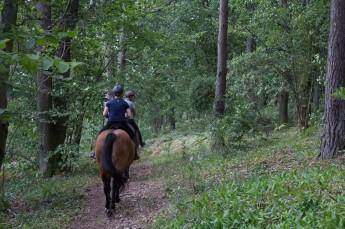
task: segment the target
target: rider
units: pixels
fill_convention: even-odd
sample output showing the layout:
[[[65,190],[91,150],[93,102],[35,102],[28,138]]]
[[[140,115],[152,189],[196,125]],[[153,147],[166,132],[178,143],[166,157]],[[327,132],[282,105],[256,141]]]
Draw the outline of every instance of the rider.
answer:
[[[143,142],[141,133],[138,126],[137,125],[134,119],[134,117],[136,113],[135,106],[135,101],[134,103],[135,97],[135,93],[132,91],[127,91],[125,94],[125,99],[123,99],[127,102],[132,113],[132,117],[129,117],[128,115],[128,120],[129,124],[133,126],[135,130],[138,134],[139,136],[139,140],[141,147],[144,147],[145,143]]]
[[[108,119],[106,124],[102,129],[100,132],[107,129],[121,129],[126,131],[129,135],[131,139],[135,142],[135,135],[132,129],[129,125],[127,118],[133,118],[133,114],[130,109],[128,103],[123,100],[122,98],[124,90],[122,85],[118,84],[116,84],[112,91],[113,97],[110,98],[108,102],[105,103],[104,111],[103,112],[103,116]],[[135,159],[139,159],[139,158],[136,151],[135,154]]]

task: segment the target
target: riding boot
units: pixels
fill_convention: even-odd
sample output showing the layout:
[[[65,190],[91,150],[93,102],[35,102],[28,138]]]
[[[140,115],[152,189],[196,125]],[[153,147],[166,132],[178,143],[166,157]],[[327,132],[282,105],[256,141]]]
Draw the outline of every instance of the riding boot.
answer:
[[[143,147],[145,146],[145,142],[143,141],[141,133],[139,129],[139,127],[137,130],[139,137],[140,146]]]
[[[145,146],[145,142],[143,141],[141,133],[139,128],[135,121],[132,119],[128,119],[129,124],[132,125],[133,129],[134,127],[135,133],[137,133],[139,137],[139,143],[141,147],[144,147]]]
[[[141,138],[140,140],[140,146],[143,147],[144,147],[146,143],[144,141],[143,142]]]
[[[140,158],[138,154],[138,150],[136,149],[135,151],[134,160],[139,160]]]

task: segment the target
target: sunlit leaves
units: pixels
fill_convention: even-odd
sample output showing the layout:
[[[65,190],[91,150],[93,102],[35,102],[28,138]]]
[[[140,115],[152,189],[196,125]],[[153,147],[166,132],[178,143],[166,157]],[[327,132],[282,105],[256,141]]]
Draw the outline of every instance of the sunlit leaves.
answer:
[[[76,37],[77,36],[77,32],[75,31],[69,31],[65,32],[59,32],[57,35],[58,38],[60,39],[67,38],[71,38],[71,39]]]
[[[58,58],[52,58],[48,56],[42,56],[35,54],[27,54],[19,57],[19,62],[24,69],[29,72],[33,74],[35,74],[41,67],[41,69],[46,71],[50,70],[55,71],[58,73],[63,74],[69,71],[74,69],[79,66],[83,64],[84,63],[72,61],[73,62],[66,62]]]
[[[8,110],[1,108],[0,109],[0,121],[3,122],[9,121],[11,119],[12,115]]]
[[[66,73],[69,69],[69,64],[65,62],[61,61],[58,61],[57,66],[56,64],[57,70],[59,73]]]
[[[48,57],[47,58],[46,56],[42,58],[42,69],[46,71],[50,69],[54,64],[54,60],[52,58]]]
[[[39,65],[40,57],[38,55],[32,54],[27,54],[20,57],[20,63],[28,72],[33,73],[37,72]]]
[[[341,87],[332,94],[335,98],[343,100],[345,100],[345,88],[343,87]]]
[[[6,48],[6,43],[10,40],[8,39],[3,39],[5,40],[0,40],[0,50]]]

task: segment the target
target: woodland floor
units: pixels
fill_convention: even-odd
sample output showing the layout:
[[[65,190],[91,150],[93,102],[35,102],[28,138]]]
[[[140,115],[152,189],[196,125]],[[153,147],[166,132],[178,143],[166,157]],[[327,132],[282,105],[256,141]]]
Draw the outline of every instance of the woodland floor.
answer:
[[[125,189],[120,195],[121,201],[120,203],[116,205],[116,212],[112,217],[108,218],[105,213],[105,197],[103,193],[103,185],[100,178],[97,179],[96,185],[86,190],[85,196],[86,200],[85,201],[86,205],[80,211],[80,215],[76,217],[74,221],[68,228],[75,229],[93,229],[100,228],[104,229],[111,228],[116,228],[120,229],[125,228],[129,228],[133,229],[144,228],[148,225],[153,223],[161,210],[168,206],[168,202],[163,187],[163,181],[155,176],[153,176],[154,168],[139,161],[132,165],[130,172],[130,179]]]

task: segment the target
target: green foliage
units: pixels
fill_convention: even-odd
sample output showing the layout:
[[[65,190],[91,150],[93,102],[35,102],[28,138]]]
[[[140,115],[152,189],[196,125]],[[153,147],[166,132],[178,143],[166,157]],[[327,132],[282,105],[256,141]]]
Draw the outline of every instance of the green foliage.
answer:
[[[196,77],[191,83],[189,96],[188,96],[190,99],[190,103],[191,107],[195,109],[195,111],[200,112],[210,111],[211,107],[212,109],[212,104],[214,96],[214,79],[210,77],[207,78],[203,77]]]
[[[321,120],[321,113],[316,112],[309,116],[314,127],[300,135],[295,132],[282,130],[277,123],[277,95],[283,90],[290,91],[290,108],[298,103],[310,102],[311,85],[322,82],[325,69],[328,26],[328,0],[303,1],[291,0],[286,7],[281,1],[265,0],[231,0],[229,24],[228,67],[229,71],[225,102],[227,111],[222,118],[215,120],[211,113],[216,71],[216,54],[218,23],[218,0],[142,1],[118,0],[97,1],[94,7],[89,6],[89,1],[80,1],[78,25],[74,31],[64,31],[60,25],[66,10],[66,1],[52,1],[52,15],[53,27],[46,33],[37,22],[34,1],[21,2],[15,33],[7,35],[14,41],[14,52],[4,52],[8,39],[0,39],[0,73],[8,73],[9,79],[5,83],[8,90],[9,105],[7,109],[0,109],[0,120],[11,121],[5,163],[5,168],[12,171],[8,179],[9,187],[5,188],[7,203],[12,203],[22,194],[23,209],[18,209],[18,215],[3,227],[64,227],[65,210],[73,207],[71,200],[79,196],[73,190],[88,181],[91,173],[83,163],[82,156],[93,150],[94,139],[102,125],[103,96],[117,82],[124,83],[126,90],[134,90],[137,95],[137,120],[144,134],[145,139],[169,132],[176,126],[178,130],[183,130],[186,136],[175,136],[173,131],[161,141],[167,158],[154,158],[163,161],[169,176],[166,190],[177,202],[175,218],[162,220],[159,226],[196,228],[239,227],[245,225],[256,227],[282,227],[297,226],[331,227],[342,226],[342,198],[335,192],[341,190],[343,176],[335,173],[338,167],[319,167],[302,170],[299,166],[306,166],[305,158],[316,155],[316,150],[308,145],[317,141],[312,137]],[[46,181],[37,174],[38,157],[37,152],[38,145],[36,101],[37,90],[36,77],[39,70],[53,78],[52,100],[54,108],[47,112],[50,121],[55,122],[57,118],[66,118],[67,134],[66,141],[53,154],[61,159],[59,166],[64,170],[69,170],[68,177],[58,176]],[[189,143],[191,131],[211,131],[220,141],[225,153],[219,156],[217,150],[210,154],[205,134],[196,137],[197,141]],[[62,61],[56,54],[62,39],[71,41],[71,62]],[[246,51],[245,43],[250,38],[256,41],[256,49]],[[119,64],[116,59],[121,51],[125,54],[126,64]],[[274,128],[283,136],[276,142]],[[345,97],[342,89],[334,94],[339,98]],[[171,176],[171,171],[176,172],[176,164],[181,165],[176,176]],[[55,106],[62,97],[67,102],[61,106]],[[332,206],[336,211],[333,218],[328,211]],[[27,206],[33,206],[30,213],[26,214]],[[68,211],[67,220],[74,214]],[[339,185],[331,188],[331,181]],[[177,137],[182,141],[170,142]],[[291,172],[286,164],[295,168]],[[262,133],[266,134],[265,138],[260,138]]]
[[[333,93],[333,96],[338,99],[345,100],[345,88],[343,87],[340,88]]]
[[[174,228],[178,227],[193,228],[235,228],[243,226],[250,228],[271,228],[300,227],[325,228],[340,228],[345,226],[343,219],[345,213],[343,208],[344,198],[336,194],[338,189],[342,189],[344,176],[339,172],[339,167],[333,167],[329,168],[324,172],[322,167],[318,168],[307,169],[303,172],[292,171],[275,176],[263,177],[242,182],[233,182],[220,186],[205,193],[196,198],[189,201],[179,209],[182,213],[171,223],[164,228]],[[334,187],[334,183],[339,184]]]
[[[0,228],[62,228],[68,226],[68,223],[75,217],[79,210],[76,206],[83,206],[83,200],[85,188],[95,182],[94,178],[97,173],[96,167],[93,160],[89,158],[83,158],[79,163],[79,167],[73,173],[68,176],[61,175],[48,179],[44,179],[37,173],[36,169],[25,165],[28,163],[20,159],[16,162],[5,166],[5,199],[10,205],[11,211],[0,211]]]
[[[79,165],[80,154],[78,145],[66,144],[62,145],[60,145],[50,156],[50,157],[54,156],[58,156],[60,158],[58,166],[63,171],[75,171]]]
[[[274,133],[270,141],[256,138],[248,139],[248,146],[244,149],[237,149],[237,152],[226,158],[216,154],[210,154],[208,150],[190,145],[185,145],[185,149],[174,154],[164,154],[154,159],[158,165],[162,166],[163,175],[167,178],[166,189],[173,204],[165,216],[161,217],[153,227],[158,228],[162,225],[166,228],[235,228],[239,227],[258,228],[286,228],[290,227],[319,228],[333,228],[344,227],[343,217],[344,213],[342,192],[345,185],[343,171],[344,167],[340,164],[318,162],[314,159],[317,148],[318,129],[314,129],[307,134],[299,132],[295,129],[286,129]],[[169,164],[181,164],[179,170]],[[171,141],[177,141],[173,137]]]
[[[0,121],[5,122],[5,121],[9,121],[11,117],[11,113],[9,112],[5,109],[0,108]]]
[[[4,49],[6,47],[6,43],[10,40],[8,39],[4,39],[0,41],[0,49]]]

